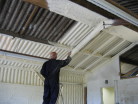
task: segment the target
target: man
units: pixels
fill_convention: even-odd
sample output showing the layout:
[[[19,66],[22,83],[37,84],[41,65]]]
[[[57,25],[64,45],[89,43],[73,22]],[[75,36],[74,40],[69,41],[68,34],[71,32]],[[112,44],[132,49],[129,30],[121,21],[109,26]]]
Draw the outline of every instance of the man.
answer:
[[[71,60],[71,56],[70,58],[71,52],[68,53],[68,56],[66,60],[56,60],[57,58],[57,53],[55,52],[51,52],[50,55],[50,60],[44,63],[43,65],[40,73],[42,74],[45,79],[44,84],[44,91],[43,100],[43,104],[55,104],[58,97],[59,91],[59,78],[60,68],[65,66],[68,65]]]

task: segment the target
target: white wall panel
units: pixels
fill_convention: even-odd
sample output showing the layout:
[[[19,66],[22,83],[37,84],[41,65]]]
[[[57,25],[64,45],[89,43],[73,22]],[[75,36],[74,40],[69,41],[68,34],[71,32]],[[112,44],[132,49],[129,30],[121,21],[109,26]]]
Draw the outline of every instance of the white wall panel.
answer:
[[[120,79],[120,74],[119,76],[120,70],[119,61],[119,57],[116,57],[104,66],[96,70],[95,72],[88,75],[87,76],[88,95],[88,99],[87,100],[88,104],[102,104],[102,101],[101,96],[102,98],[101,88],[106,87],[111,87],[115,88],[115,104],[138,104],[138,78],[124,79]],[[105,80],[108,80],[108,84],[105,84]]]
[[[33,86],[13,84],[0,83],[0,104],[42,104],[43,88],[42,86]]]
[[[8,67],[1,65],[0,70],[0,104],[40,104],[42,103],[43,89],[43,81],[39,77],[36,72],[29,70],[18,69],[20,68],[18,67]],[[60,93],[59,98],[56,104],[62,104],[64,100],[64,104],[83,104],[83,100],[84,96],[83,91],[83,75],[74,73],[69,71],[62,70],[60,74],[60,80],[63,85],[62,93],[63,99],[63,101]],[[7,89],[9,90],[6,90]]]
[[[1,82],[8,83],[20,84],[29,85],[33,85],[31,84],[38,86],[42,86],[42,82],[40,78],[36,76],[38,75],[35,74],[35,72],[28,70],[29,71],[25,70],[10,68],[3,67],[1,65],[0,70],[0,77],[1,75],[0,80]],[[32,81],[33,79],[33,83],[31,83]],[[40,79],[40,83],[39,81]]]

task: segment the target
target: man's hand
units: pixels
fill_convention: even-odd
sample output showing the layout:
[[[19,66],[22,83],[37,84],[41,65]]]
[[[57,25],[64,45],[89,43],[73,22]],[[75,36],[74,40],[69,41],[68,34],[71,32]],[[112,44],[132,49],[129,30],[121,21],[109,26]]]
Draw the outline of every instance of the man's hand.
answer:
[[[69,57],[71,54],[71,52],[69,52],[68,55]]]

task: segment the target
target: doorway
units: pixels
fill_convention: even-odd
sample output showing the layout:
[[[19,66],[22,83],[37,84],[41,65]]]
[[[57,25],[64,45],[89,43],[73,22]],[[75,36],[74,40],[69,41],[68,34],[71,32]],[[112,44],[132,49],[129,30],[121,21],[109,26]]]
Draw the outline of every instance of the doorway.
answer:
[[[102,88],[102,98],[103,104],[115,104],[115,92],[114,88],[110,87],[105,87],[107,88]]]

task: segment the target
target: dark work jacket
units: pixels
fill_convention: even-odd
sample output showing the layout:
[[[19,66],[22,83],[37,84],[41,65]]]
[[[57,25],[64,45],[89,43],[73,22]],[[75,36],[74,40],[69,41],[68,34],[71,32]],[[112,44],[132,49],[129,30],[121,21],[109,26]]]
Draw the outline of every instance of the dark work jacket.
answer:
[[[45,79],[45,81],[49,81],[51,83],[57,83],[58,85],[59,81],[59,78],[60,68],[65,66],[68,65],[71,60],[71,57],[68,56],[66,60],[61,60],[51,59],[48,61],[47,61],[44,63],[40,72]]]

